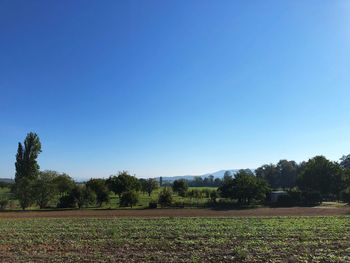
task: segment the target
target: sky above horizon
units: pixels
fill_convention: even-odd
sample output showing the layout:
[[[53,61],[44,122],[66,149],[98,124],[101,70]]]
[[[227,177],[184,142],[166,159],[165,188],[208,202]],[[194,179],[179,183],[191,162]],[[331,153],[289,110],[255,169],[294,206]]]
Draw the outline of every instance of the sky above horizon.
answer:
[[[35,1],[1,0],[0,6],[0,177],[14,177],[14,165],[17,145],[31,131],[38,133],[43,144],[39,162],[42,170],[49,169],[67,173],[79,180],[94,177],[106,177],[124,169],[140,177],[174,176],[190,174],[202,174],[223,169],[254,168],[266,163],[275,163],[281,159],[291,159],[299,162],[320,154],[334,161],[350,151],[350,1],[301,1],[209,1],[205,0],[153,1],[82,1]]]

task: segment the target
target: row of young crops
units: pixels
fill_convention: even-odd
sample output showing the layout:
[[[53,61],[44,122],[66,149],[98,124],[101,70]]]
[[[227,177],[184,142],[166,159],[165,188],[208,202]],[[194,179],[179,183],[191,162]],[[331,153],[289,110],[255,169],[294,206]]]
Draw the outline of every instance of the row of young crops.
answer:
[[[0,220],[0,261],[5,262],[35,261],[50,262],[70,262],[83,261],[108,262],[246,262],[350,262],[350,219],[347,215],[341,217],[285,217],[263,218],[172,218],[150,219],[94,219],[90,218],[5,220]]]

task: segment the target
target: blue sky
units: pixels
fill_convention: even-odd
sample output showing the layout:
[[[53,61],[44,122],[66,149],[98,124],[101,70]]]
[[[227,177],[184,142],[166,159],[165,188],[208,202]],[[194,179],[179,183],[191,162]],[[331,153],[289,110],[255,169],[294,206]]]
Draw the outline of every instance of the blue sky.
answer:
[[[50,169],[68,173],[75,178],[106,177],[120,170],[128,170],[139,177],[148,177],[206,173],[222,169],[255,167],[285,158],[302,161],[320,153],[333,160],[350,153],[350,1],[207,1],[203,0],[157,1],[12,1],[1,0],[0,8],[0,177],[13,177],[17,144],[30,131],[38,132],[44,148],[39,160],[42,169]]]

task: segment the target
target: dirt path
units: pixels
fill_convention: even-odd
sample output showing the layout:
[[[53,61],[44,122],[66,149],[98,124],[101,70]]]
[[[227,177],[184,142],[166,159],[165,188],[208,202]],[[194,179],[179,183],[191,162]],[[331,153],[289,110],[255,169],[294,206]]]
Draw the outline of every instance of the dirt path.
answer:
[[[156,209],[134,210],[78,210],[56,211],[34,211],[0,212],[0,218],[60,218],[81,217],[94,218],[128,217],[152,218],[155,217],[251,217],[264,216],[262,217],[271,216],[321,216],[344,215],[350,215],[350,207],[336,208],[306,208],[295,207],[291,208],[261,208],[241,210],[222,210],[200,209]]]

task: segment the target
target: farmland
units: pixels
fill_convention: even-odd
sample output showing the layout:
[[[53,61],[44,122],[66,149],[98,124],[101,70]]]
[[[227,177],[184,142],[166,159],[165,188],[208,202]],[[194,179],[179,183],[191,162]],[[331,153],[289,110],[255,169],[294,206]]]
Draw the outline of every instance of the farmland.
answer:
[[[111,262],[230,262],[340,262],[350,262],[350,216],[329,216],[327,217],[267,217],[225,218],[151,218],[54,218],[0,219],[0,226],[0,261],[5,262],[34,261],[38,262],[74,262],[78,261]]]

